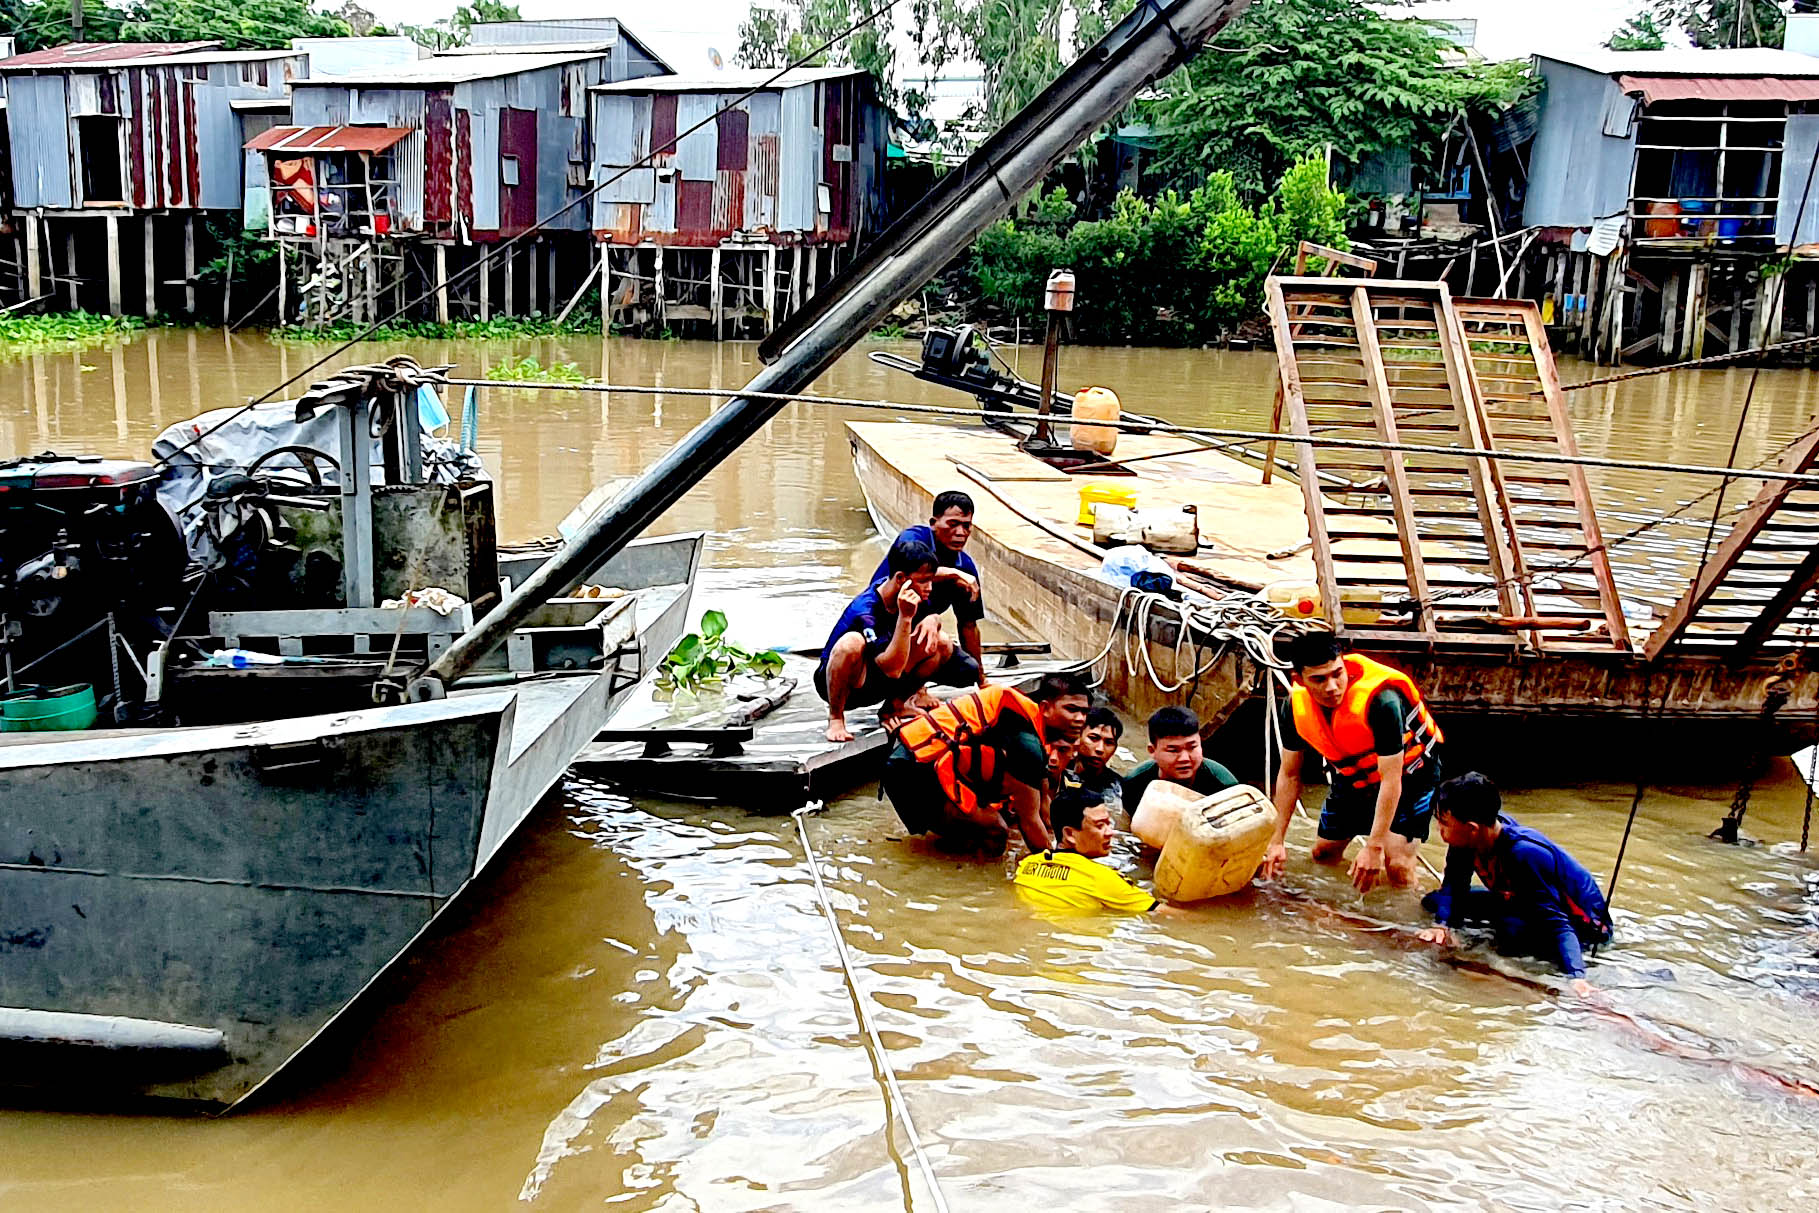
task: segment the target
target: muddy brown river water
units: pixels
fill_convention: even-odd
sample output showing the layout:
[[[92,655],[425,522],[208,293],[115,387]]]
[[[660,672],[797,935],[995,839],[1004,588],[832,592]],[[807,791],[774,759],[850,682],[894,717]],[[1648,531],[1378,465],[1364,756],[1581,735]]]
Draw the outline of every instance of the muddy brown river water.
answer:
[[[891,1060],[952,1208],[1594,1208],[1799,1209],[1819,1200],[1819,1101],[1764,1077],[1819,1084],[1819,853],[1797,853],[1805,789],[1781,761],[1755,791],[1746,830],[1762,845],[1729,849],[1707,840],[1735,786],[1648,788],[1616,899],[1620,938],[1592,972],[1624,1019],[1471,971],[1266,890],[1177,919],[1045,918],[1019,904],[998,865],[936,857],[904,841],[872,788],[841,799],[808,823]],[[376,998],[363,1023],[314,1058],[308,1080],[273,1105],[222,1121],[0,1112],[0,1203],[9,1209],[817,1209],[929,1207],[886,1109],[790,822],[693,805],[629,801],[575,778]],[[737,637],[765,645],[817,642],[879,555],[841,433],[844,410],[794,405],[666,516],[661,526],[712,531],[712,564],[695,601],[729,611]],[[165,424],[259,394],[323,352],[246,335],[165,330],[113,347],[0,361],[0,457],[52,448],[142,454]],[[702,398],[486,391],[479,448],[498,481],[501,533],[514,540],[544,534],[597,481],[633,474],[710,411]],[[1659,377],[1569,396],[1581,446],[1591,453],[1723,463],[1751,376],[1724,369]],[[1274,362],[1268,354],[1110,349],[1066,351],[1063,382],[1112,384],[1129,407],[1183,421],[1245,425],[1267,421]],[[473,369],[526,354],[622,382],[691,387],[741,384],[757,366],[750,346],[612,340],[410,345],[408,353]],[[1509,808],[1608,874],[1644,755],[1620,755],[1612,783],[1515,791]],[[1757,380],[1738,460],[1752,463],[1795,435],[1819,405],[1819,375],[1767,370]],[[1709,487],[1689,477],[1603,472],[1592,477],[1608,534],[1680,506]],[[1681,577],[1709,513],[1695,526],[1658,528],[1618,554],[1632,585]],[[1285,883],[1312,898],[1401,923],[1420,918],[1408,893],[1357,898],[1339,876],[1294,859]],[[872,364],[859,352],[822,379],[820,392],[944,404],[959,401]]]

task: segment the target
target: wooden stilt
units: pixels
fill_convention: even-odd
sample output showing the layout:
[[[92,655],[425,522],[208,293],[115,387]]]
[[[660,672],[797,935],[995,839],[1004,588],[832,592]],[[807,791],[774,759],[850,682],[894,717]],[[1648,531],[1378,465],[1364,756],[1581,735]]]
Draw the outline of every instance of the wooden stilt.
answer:
[[[500,249],[504,261],[503,280],[502,315],[509,317],[517,315],[515,283],[515,265],[516,259],[514,246],[505,243]]]
[[[1806,325],[1804,335],[1808,337],[1819,336],[1819,276],[1808,281],[1806,285]]]
[[[611,335],[612,291],[611,243],[603,242],[599,245],[600,267],[600,310],[601,330],[602,336]]]
[[[1586,285],[1583,294],[1582,314],[1580,318],[1580,348],[1583,356],[1596,360],[1598,351],[1596,339],[1598,329],[1601,262],[1588,252],[1585,256],[1586,266]]]
[[[1743,302],[1744,298],[1743,283],[1741,276],[1733,272],[1732,297],[1728,330],[1728,352],[1735,352],[1742,348],[1741,343],[1743,336]]]
[[[776,275],[777,247],[773,244],[766,247],[764,255],[764,290],[765,332],[767,336],[774,330],[776,322]]]
[[[73,311],[79,309],[79,301],[76,253],[76,244],[72,223],[66,223],[65,238],[65,283],[69,309]]]
[[[792,247],[792,263],[790,275],[790,287],[789,310],[792,315],[800,310],[802,299],[802,259],[803,247],[799,244]]]
[[[541,237],[533,237],[533,241],[526,251],[528,287],[526,313],[534,315],[540,313],[539,298]]]
[[[277,293],[278,321],[280,327],[288,322],[288,242],[281,240],[277,242],[278,262],[278,289]]]
[[[722,248],[718,244],[711,250],[709,273],[710,309],[715,341],[720,341],[724,338],[723,314]]]
[[[1660,353],[1664,359],[1671,359],[1677,356],[1678,345],[1677,318],[1678,302],[1682,280],[1682,273],[1676,269],[1667,275],[1662,292],[1660,331]]]
[[[549,305],[553,307],[559,295],[558,262],[555,238],[546,241],[544,255],[545,259],[547,290]],[[586,277],[591,281],[594,269],[590,265]]]
[[[184,226],[184,258],[185,308],[186,316],[194,319],[197,307],[197,289],[196,280],[197,272],[194,215],[186,215]]]
[[[143,296],[143,316],[150,321],[156,314],[156,285],[154,220],[152,216],[147,215],[142,218],[144,287]]]
[[[105,220],[107,256],[107,285],[109,316],[123,316],[122,289],[122,274],[119,217],[115,215],[106,215]]]
[[[42,257],[43,253],[42,246],[44,234],[41,226],[45,222],[41,215],[28,216],[25,224],[26,270],[26,283],[29,300],[38,300],[43,293]]]
[[[817,290],[818,266],[820,250],[818,246],[810,246],[807,250],[809,263],[805,297],[812,300]]]
[[[447,265],[447,244],[437,244],[435,254],[436,278],[436,306],[438,323],[449,324],[450,316]]]
[[[483,323],[491,319],[491,245],[481,245],[479,255],[480,267],[478,272],[479,284],[479,299],[480,319]]]
[[[1624,313],[1628,303],[1627,280],[1627,257],[1621,246],[1608,257],[1606,292],[1609,301],[1608,360],[1613,366],[1622,362]]]
[[[654,282],[657,324],[660,330],[667,330],[667,308],[665,274],[667,246],[657,246],[655,250]]]
[[[1683,335],[1680,347],[1682,356],[1695,360],[1704,356],[1704,347],[1707,328],[1706,320],[1708,304],[1709,276],[1709,264],[1695,261],[1688,271],[1688,288],[1683,325]]]
[[[1554,270],[1554,298],[1553,321],[1556,326],[1564,328],[1568,322],[1567,278],[1568,258],[1566,251],[1557,249],[1553,254]]]

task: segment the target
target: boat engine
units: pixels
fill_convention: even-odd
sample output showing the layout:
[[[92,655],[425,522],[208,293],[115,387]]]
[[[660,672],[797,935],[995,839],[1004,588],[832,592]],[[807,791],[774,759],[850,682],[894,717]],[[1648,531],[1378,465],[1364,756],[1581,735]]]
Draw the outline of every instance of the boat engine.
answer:
[[[113,613],[120,628],[138,636],[157,629],[157,611],[177,603],[188,554],[174,522],[155,496],[161,473],[154,465],[89,456],[71,457],[47,454],[0,462],[0,621],[0,645],[14,670],[69,641]],[[105,638],[73,657],[82,677],[96,676],[98,688],[110,686],[111,660]],[[73,682],[71,665],[58,661],[58,681]]]

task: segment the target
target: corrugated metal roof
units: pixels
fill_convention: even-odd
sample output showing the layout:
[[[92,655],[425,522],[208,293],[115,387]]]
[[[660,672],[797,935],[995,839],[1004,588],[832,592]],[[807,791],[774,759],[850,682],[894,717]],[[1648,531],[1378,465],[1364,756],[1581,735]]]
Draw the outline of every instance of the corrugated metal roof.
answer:
[[[739,93],[758,88],[785,88],[865,74],[864,69],[853,67],[794,68],[778,77],[775,69],[746,69],[726,71],[709,76],[690,78],[667,76],[646,77],[593,86],[593,92],[649,93],[688,92]]]
[[[1611,75],[1736,77],[1745,76],[1819,77],[1819,58],[1775,48],[1720,48],[1716,49],[1683,49],[1652,51],[1613,51],[1597,49],[1542,53],[1537,56]]]
[[[1654,76],[1622,74],[1617,77],[1619,86],[1625,94],[1640,94],[1646,103],[1689,100],[1712,101],[1819,101],[1819,77],[1792,78],[1772,76],[1730,77],[1689,76]]]
[[[441,55],[366,72],[337,76],[319,76],[294,82],[293,87],[328,86],[332,87],[411,88],[456,84],[501,77],[603,57],[607,52],[595,51],[512,53],[505,48],[492,48],[494,53],[482,55]]]
[[[617,41],[584,40],[528,44],[504,44],[472,45],[450,48],[437,52],[437,56],[512,55],[569,53],[605,54],[612,50]]]
[[[312,127],[278,126],[261,133],[244,145],[248,150],[295,153],[352,152],[379,152],[394,146],[412,133],[411,128],[367,126],[318,126]]]
[[[24,70],[42,68],[77,67],[99,63],[117,66],[123,62],[142,59],[165,59],[174,55],[218,49],[222,44],[217,40],[164,43],[72,43],[33,51],[0,60],[0,71]]]

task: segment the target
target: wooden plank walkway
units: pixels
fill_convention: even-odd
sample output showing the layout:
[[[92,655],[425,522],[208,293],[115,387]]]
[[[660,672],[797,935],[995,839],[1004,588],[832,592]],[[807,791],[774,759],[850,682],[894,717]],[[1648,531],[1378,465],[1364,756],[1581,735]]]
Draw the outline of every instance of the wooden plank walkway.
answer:
[[[873,707],[848,711],[847,720],[855,740],[836,744],[825,740],[826,706],[813,687],[815,659],[791,653],[780,679],[795,679],[795,689],[781,705],[751,724],[751,740],[739,742],[740,753],[727,753],[710,735],[747,707],[739,692],[755,695],[776,690],[776,682],[738,681],[724,691],[698,695],[684,707],[658,697],[648,682],[613,720],[610,734],[617,736],[648,729],[654,737],[668,731],[709,730],[707,741],[672,743],[669,753],[651,754],[643,739],[597,742],[585,748],[573,765],[582,774],[614,783],[630,791],[672,799],[734,804],[764,814],[785,814],[812,800],[824,800],[877,777],[890,742]],[[1030,680],[1073,663],[1043,659],[1002,669],[988,650],[987,661],[995,680]],[[931,692],[943,699],[960,692],[955,688],[931,687]]]

